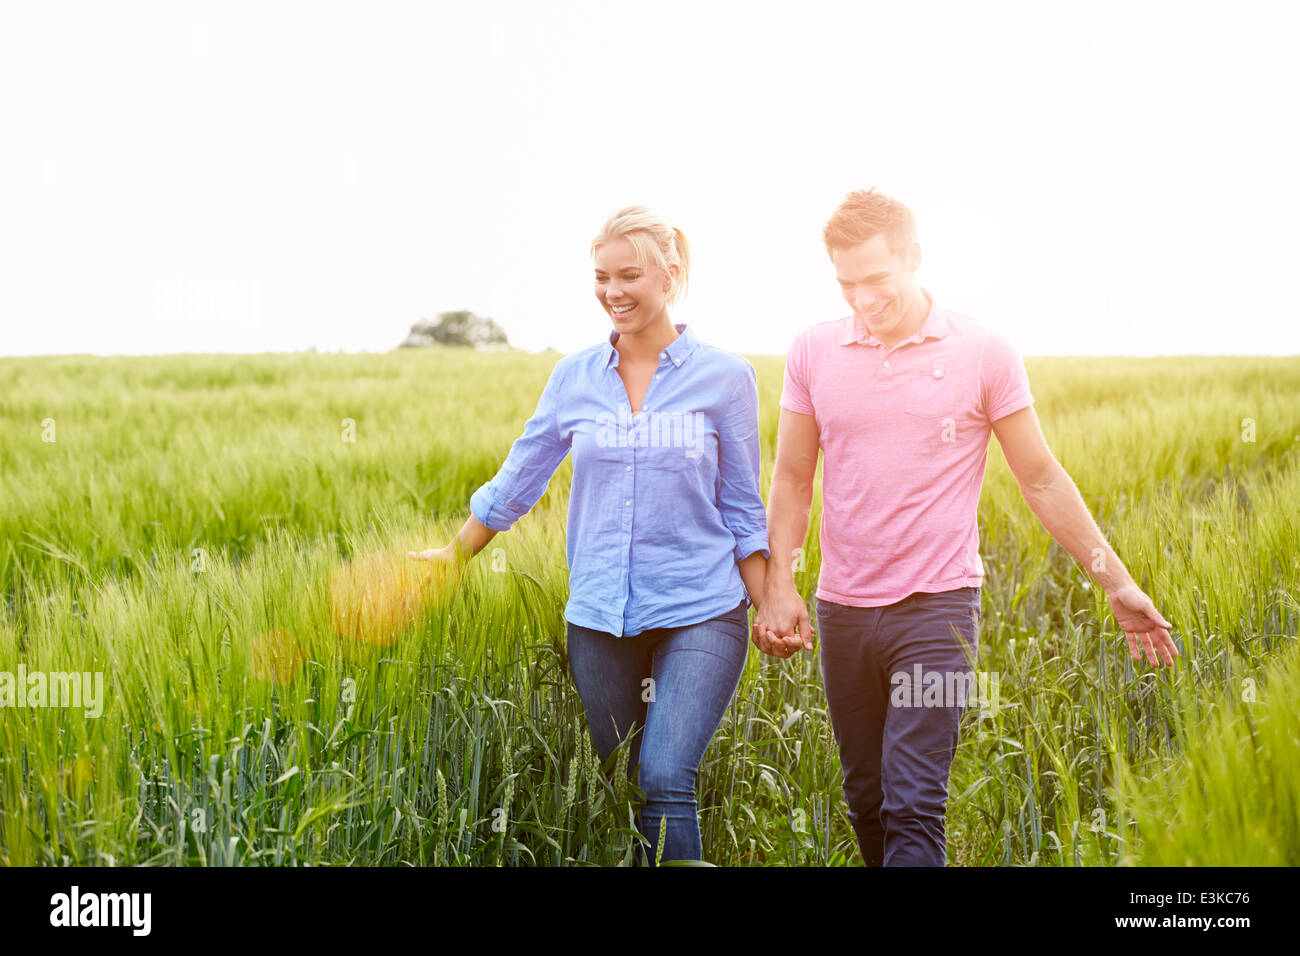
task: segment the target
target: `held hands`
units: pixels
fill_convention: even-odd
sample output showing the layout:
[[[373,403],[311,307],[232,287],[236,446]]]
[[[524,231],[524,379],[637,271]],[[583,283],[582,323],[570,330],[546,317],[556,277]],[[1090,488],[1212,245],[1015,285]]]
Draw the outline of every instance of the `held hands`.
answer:
[[[807,608],[791,582],[788,586],[778,588],[766,593],[757,611],[752,631],[752,641],[763,653],[780,658],[788,658],[801,649],[812,650],[814,634]]]
[[[1133,582],[1108,591],[1108,598],[1117,622],[1126,635],[1131,656],[1134,661],[1140,661],[1143,653],[1139,649],[1139,639],[1152,666],[1160,667],[1162,658],[1165,665],[1172,666],[1174,658],[1180,657],[1179,652],[1169,633],[1172,626],[1156,609],[1151,599]]]

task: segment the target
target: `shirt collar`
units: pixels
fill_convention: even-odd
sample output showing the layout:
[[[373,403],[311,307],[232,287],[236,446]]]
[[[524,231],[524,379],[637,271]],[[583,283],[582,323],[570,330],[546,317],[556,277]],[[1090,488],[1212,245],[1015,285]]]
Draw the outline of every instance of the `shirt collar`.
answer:
[[[675,323],[674,326],[679,336],[666,347],[661,356],[661,360],[665,357],[673,363],[675,367],[680,367],[687,357],[695,349],[697,340],[692,330],[684,323]],[[617,364],[617,352],[615,344],[620,334],[617,330],[611,330],[608,340],[608,349],[606,353],[606,367],[612,363]]]
[[[902,341],[921,341],[927,338],[944,338],[948,331],[948,321],[946,313],[929,290],[921,286],[921,291],[928,297],[931,305],[930,310],[920,329],[910,338]],[[839,344],[846,345],[857,343],[873,345],[884,345],[880,341],[871,335],[862,319],[855,313],[841,320]]]

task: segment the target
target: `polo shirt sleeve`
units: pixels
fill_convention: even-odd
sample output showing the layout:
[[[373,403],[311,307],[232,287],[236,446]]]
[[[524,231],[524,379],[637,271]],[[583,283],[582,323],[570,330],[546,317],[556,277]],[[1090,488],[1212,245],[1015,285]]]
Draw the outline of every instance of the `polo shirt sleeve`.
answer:
[[[982,353],[980,369],[980,403],[986,419],[993,422],[1033,404],[1027,373],[1020,355],[1007,338],[995,332],[990,332]]]
[[[735,539],[734,559],[739,562],[757,551],[762,551],[765,559],[769,557],[765,507],[760,492],[760,473],[761,453],[759,429],[757,377],[753,365],[746,360],[743,371],[732,390],[718,427],[719,457],[717,497],[719,510],[724,523]]]
[[[800,414],[815,415],[810,395],[808,374],[809,366],[807,329],[795,338],[788,351],[785,365],[783,390],[779,405],[784,408]]]
[[[557,415],[567,364],[562,359],[553,370],[533,415],[526,422],[523,434],[513,442],[506,460],[493,479],[476,490],[470,498],[470,512],[485,526],[498,532],[507,530],[534,506],[544,492],[552,475],[569,451],[569,442],[560,436]]]

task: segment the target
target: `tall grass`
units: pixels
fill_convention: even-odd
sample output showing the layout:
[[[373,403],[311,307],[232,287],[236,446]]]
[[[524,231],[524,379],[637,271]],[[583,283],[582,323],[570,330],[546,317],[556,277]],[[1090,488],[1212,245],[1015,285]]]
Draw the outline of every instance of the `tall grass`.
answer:
[[[103,671],[105,712],[96,720],[75,709],[0,707],[0,862],[106,864],[629,864],[639,792],[625,780],[626,749],[599,767],[564,659],[566,460],[535,510],[477,559],[453,598],[426,608],[388,646],[336,636],[329,584],[341,563],[409,540],[441,545],[463,521],[470,492],[491,477],[534,406],[555,357],[410,349],[386,355],[0,360],[0,671]],[[1173,673],[1133,665],[1103,599],[1028,511],[994,442],[979,512],[986,576],[978,667],[1000,675],[1000,708],[967,714],[949,792],[949,860],[959,864],[1084,865],[1218,859],[1216,847],[1249,844],[1237,857],[1294,862],[1295,804],[1295,729],[1278,710],[1289,678],[1268,668],[1293,650],[1300,621],[1300,468],[1300,359],[1037,359],[1027,362],[1044,431],[1119,553],[1176,628],[1184,653]],[[778,662],[752,651],[739,691],[700,769],[698,791],[705,858],[717,864],[858,864],[839,789],[839,767],[815,654]],[[1271,825],[1236,827],[1218,807],[1257,765],[1279,795],[1252,805]],[[771,476],[782,359],[758,356],[765,490]],[[1223,702],[1248,677],[1269,690],[1233,723]],[[815,508],[800,588],[811,599],[820,557]],[[1215,805],[1160,790],[1171,779],[1204,780]],[[1239,749],[1245,720],[1254,720],[1254,751]]]
[[[1116,798],[1145,838],[1139,852],[1121,859],[1122,863],[1170,866],[1295,866],[1300,864],[1300,764],[1296,759],[1300,741],[1300,656],[1293,649],[1268,662],[1262,674],[1238,674],[1217,694],[1202,701],[1182,691],[1178,709],[1181,750],[1165,759],[1161,772],[1151,773],[1149,768],[1131,768],[1122,757],[1117,759]]]

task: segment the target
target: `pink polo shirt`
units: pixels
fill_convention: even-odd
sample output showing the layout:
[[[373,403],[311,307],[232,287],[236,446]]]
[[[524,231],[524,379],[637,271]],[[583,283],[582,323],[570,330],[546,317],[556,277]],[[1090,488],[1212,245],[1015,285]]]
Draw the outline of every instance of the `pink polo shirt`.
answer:
[[[823,459],[821,546],[822,557],[817,596],[825,601],[869,608],[894,603],[915,592],[936,592],[982,584],[977,511],[992,422],[1033,403],[1022,359],[1006,339],[975,320],[942,307],[924,288],[932,306],[919,333],[888,350],[855,315],[814,325],[799,334],[788,351],[781,407],[815,417]]]

